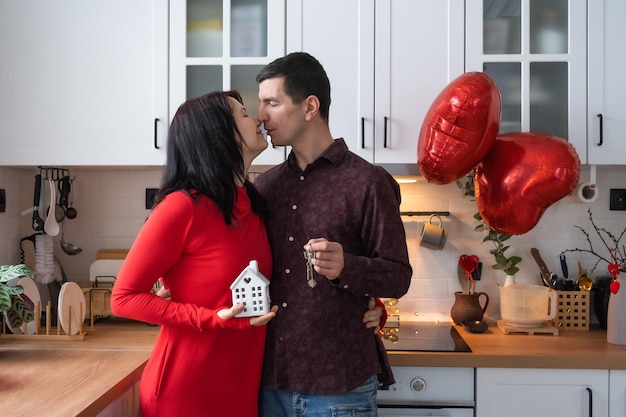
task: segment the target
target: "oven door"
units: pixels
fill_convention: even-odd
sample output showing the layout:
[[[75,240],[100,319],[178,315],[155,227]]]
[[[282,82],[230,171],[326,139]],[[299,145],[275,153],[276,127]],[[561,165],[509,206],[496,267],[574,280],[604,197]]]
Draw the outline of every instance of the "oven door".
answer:
[[[449,417],[474,417],[474,410],[469,408],[382,408],[379,405],[378,412],[378,416],[392,417],[413,416]]]

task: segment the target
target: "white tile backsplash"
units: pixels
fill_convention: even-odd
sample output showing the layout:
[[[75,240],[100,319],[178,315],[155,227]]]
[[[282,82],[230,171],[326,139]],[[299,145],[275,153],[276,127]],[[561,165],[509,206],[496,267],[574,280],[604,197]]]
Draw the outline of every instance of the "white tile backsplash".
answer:
[[[399,301],[399,308],[404,317],[416,317],[415,314],[448,314],[454,300],[454,292],[460,290],[457,275],[457,261],[461,254],[477,254],[484,264],[482,280],[476,284],[476,290],[488,293],[490,297],[487,315],[497,319],[499,312],[499,295],[498,284],[505,280],[502,272],[493,270],[489,244],[481,244],[482,235],[474,230],[475,202],[461,197],[461,193],[455,183],[444,185],[429,184],[422,177],[414,184],[401,184],[402,198],[401,211],[449,211],[451,216],[443,218],[443,223],[448,232],[448,240],[443,251],[434,251],[419,246],[419,238],[424,221],[428,221],[428,216],[404,217],[410,260],[414,270],[411,286],[408,293]],[[59,245],[60,235],[55,240],[55,251],[71,281],[88,279],[89,266],[95,259],[96,250],[102,248],[129,248],[149,212],[145,207],[145,188],[158,188],[161,177],[161,168],[71,168],[70,173],[75,179],[72,185],[74,206],[79,213],[76,219],[64,221],[65,240],[81,247],[84,251],[78,255],[70,256],[62,252]],[[625,167],[598,167],[597,178],[600,196],[593,204],[571,204],[562,200],[549,207],[537,226],[525,235],[512,237],[508,254],[517,254],[523,258],[517,277],[519,281],[539,284],[539,270],[529,252],[531,247],[537,247],[554,273],[560,273],[558,254],[564,249],[585,246],[584,235],[573,226],[579,225],[590,231],[586,210],[591,206],[596,222],[618,233],[626,227],[626,211],[609,211],[609,188],[626,188]],[[30,213],[22,216],[21,212],[32,207],[33,180],[38,169],[0,167],[0,188],[5,188],[7,195],[7,211],[0,214],[0,264],[19,263],[19,238],[32,234]],[[586,268],[591,269],[595,259],[568,254],[570,275],[577,275],[577,261],[581,260]],[[583,169],[580,182],[587,182],[588,170]],[[593,276],[605,274],[605,265],[601,265]]]

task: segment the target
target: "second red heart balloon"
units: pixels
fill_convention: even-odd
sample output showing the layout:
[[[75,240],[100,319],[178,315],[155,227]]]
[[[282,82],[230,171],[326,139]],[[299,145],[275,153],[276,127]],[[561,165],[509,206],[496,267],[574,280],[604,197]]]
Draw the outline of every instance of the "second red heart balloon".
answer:
[[[497,232],[517,235],[526,233],[538,223],[546,208],[570,193],[578,183],[580,172],[580,162],[574,147],[564,139],[549,135],[531,132],[514,132],[498,136],[493,146],[487,155],[475,169],[475,195],[479,212],[486,224]]]

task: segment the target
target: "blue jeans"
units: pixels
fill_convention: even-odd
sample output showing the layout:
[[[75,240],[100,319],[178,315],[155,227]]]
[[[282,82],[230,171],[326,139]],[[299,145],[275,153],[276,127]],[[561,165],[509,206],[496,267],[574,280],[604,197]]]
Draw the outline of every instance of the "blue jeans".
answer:
[[[348,393],[332,395],[308,394],[303,394],[287,390],[281,390],[263,387],[261,397],[261,417],[377,417],[376,395],[378,386],[378,377],[374,375],[366,380],[363,384]]]

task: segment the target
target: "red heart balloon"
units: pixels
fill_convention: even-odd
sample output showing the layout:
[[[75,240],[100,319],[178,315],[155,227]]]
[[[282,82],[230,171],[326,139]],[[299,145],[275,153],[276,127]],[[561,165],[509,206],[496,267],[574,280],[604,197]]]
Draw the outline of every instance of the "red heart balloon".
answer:
[[[468,72],[460,76],[447,85],[434,100],[426,115],[419,135],[418,148],[418,158],[419,170],[428,182],[439,184],[447,184],[468,174],[485,156],[498,135],[501,110],[500,93],[494,81],[483,72]]]
[[[516,132],[499,135],[491,150],[477,167],[475,173],[475,193],[477,206],[480,214],[487,225],[498,232],[516,235],[526,233],[536,225],[545,211],[550,205],[569,194],[578,184],[580,172],[580,162],[574,147],[564,139],[549,135],[531,132]]]

